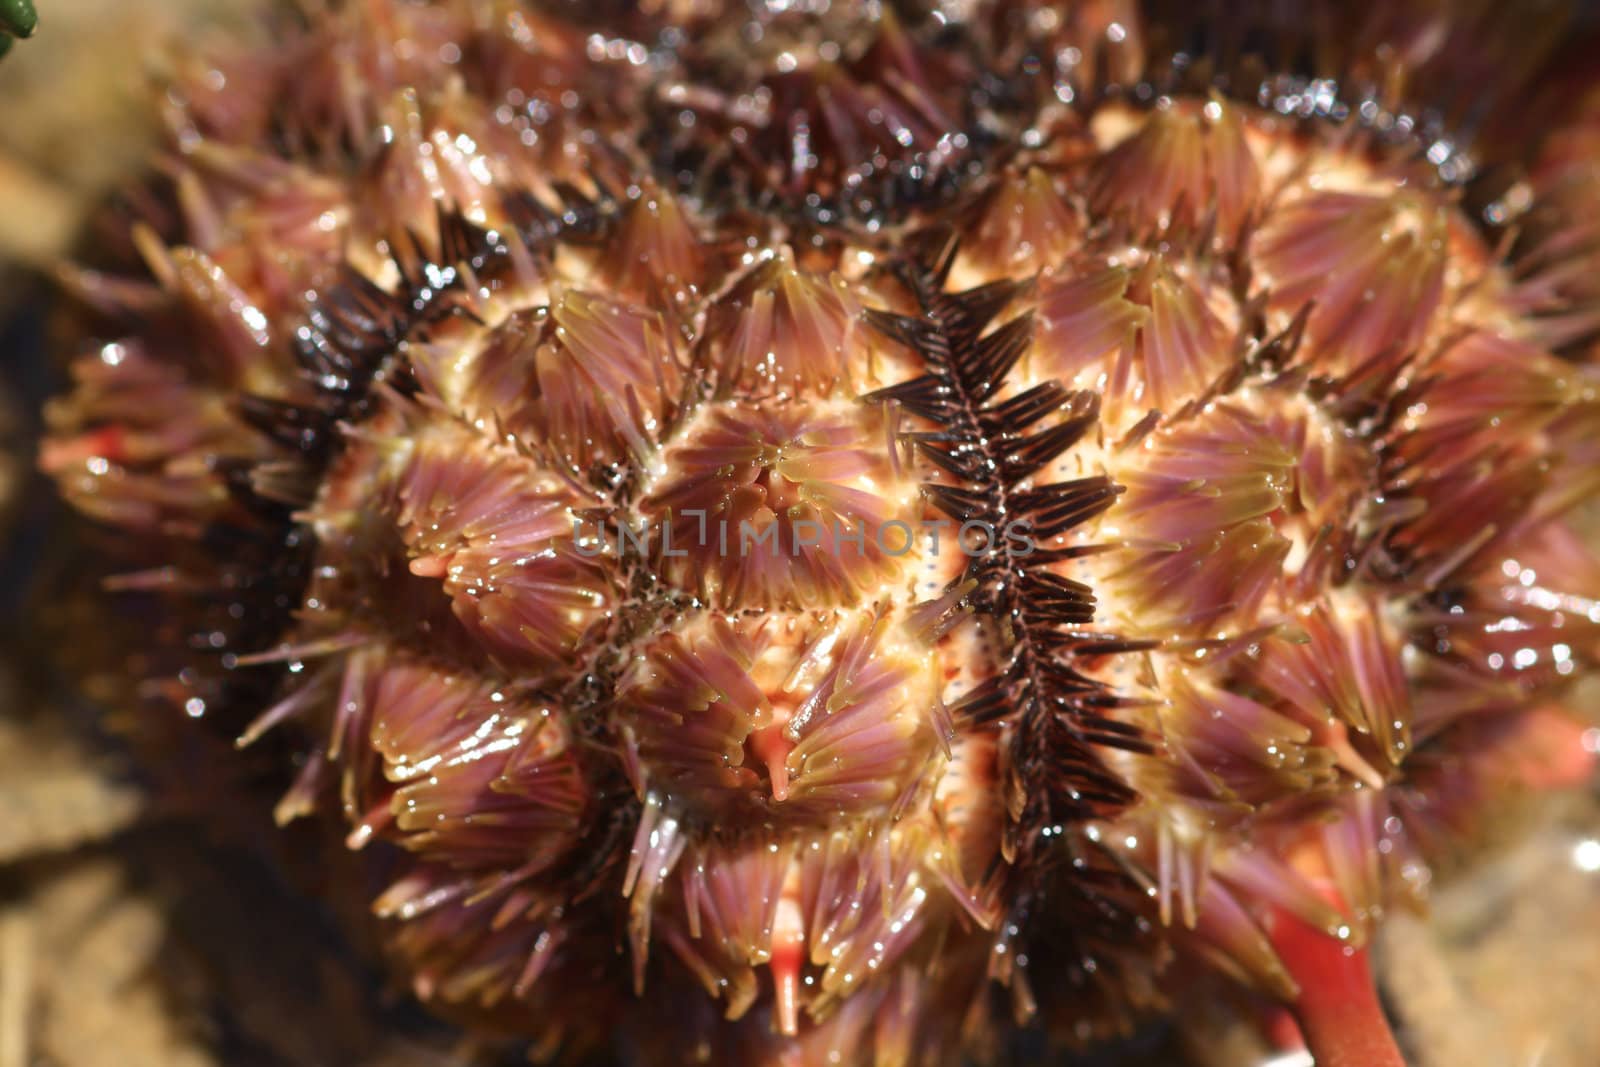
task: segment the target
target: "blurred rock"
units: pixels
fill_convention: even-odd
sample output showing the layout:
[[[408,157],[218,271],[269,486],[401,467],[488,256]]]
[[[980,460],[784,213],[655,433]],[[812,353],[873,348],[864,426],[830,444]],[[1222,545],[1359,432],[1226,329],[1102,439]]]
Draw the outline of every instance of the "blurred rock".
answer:
[[[0,278],[20,265],[36,268],[51,266],[72,241],[86,212],[110,189],[143,169],[157,114],[148,104],[166,43],[204,32],[206,27],[252,6],[245,0],[164,0],[131,4],[117,0],[51,0],[43,5],[39,32],[0,63],[0,99],[6,100],[6,120],[0,132]],[[0,311],[9,296],[0,295]]]
[[[159,904],[129,885],[120,864],[112,858],[78,859],[35,871],[6,911],[0,945],[5,963],[0,969],[0,1045],[15,1060],[0,1060],[0,1066],[57,1065],[64,1067],[208,1067],[218,1061],[206,1050],[206,1043],[167,999],[165,983],[154,965],[164,937],[165,919]]]
[[[1472,868],[1469,875],[1439,889],[1428,918],[1398,917],[1384,929],[1379,959],[1382,983],[1419,1067],[1589,1067],[1600,1062],[1600,1029],[1593,1010],[1600,981],[1600,804],[1591,796],[1560,805],[1546,826]]]
[[[24,714],[24,696],[17,679],[7,665],[0,664],[0,809],[6,816],[0,823],[0,864],[12,863],[101,841],[134,823],[141,808],[140,794],[134,787],[116,780],[104,760],[94,759],[57,718]]]

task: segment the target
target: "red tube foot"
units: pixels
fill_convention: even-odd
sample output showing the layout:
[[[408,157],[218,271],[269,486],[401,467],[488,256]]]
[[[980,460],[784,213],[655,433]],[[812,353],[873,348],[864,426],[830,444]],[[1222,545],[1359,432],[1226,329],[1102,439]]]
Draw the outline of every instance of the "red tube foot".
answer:
[[[1270,936],[1275,949],[1302,992],[1292,1010],[1317,1067],[1405,1067],[1405,1062],[1397,1046],[1378,999],[1365,949],[1357,949],[1281,910],[1277,910],[1270,924]]]

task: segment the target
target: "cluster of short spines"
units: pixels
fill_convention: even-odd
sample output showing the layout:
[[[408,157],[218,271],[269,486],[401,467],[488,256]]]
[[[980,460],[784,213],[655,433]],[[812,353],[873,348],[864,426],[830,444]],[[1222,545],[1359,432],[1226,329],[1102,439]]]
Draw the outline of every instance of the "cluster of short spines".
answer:
[[[916,537],[921,508],[915,484],[894,460],[898,445],[883,411],[850,402],[793,403],[765,409],[736,401],[709,406],[661,456],[662,470],[639,505],[642,522],[661,539],[674,541],[681,556],[662,560],[662,572],[677,585],[724,609],[819,607],[860,602],[884,587],[893,587],[919,553]]]
[[[774,397],[826,397],[842,386],[848,390],[851,374],[860,375],[870,367],[872,336],[860,321],[860,303],[847,282],[836,273],[825,277],[798,268],[789,249],[782,248],[749,273],[711,309],[704,333],[717,399],[754,399]]]
[[[45,461],[77,507],[163,541],[158,568],[122,582],[201,599],[224,661],[159,688],[191,711],[254,699],[244,742],[277,728],[304,756],[279,817],[340,810],[352,846],[407,854],[375,908],[418,995],[559,1052],[611,1041],[665,1063],[690,1046],[754,1062],[927,1062],[992,1041],[1004,1011],[1082,1041],[1161,1003],[1166,943],[1291,999],[1297,979],[1273,946],[1277,912],[1354,942],[1484,807],[1532,720],[1600,649],[1600,570],[1560,527],[1560,515],[1594,493],[1595,383],[1578,347],[1596,323],[1586,248],[1555,229],[1504,266],[1477,237],[1438,176],[1362,125],[1323,138],[1314,86],[1267,112],[1206,92],[1130,106],[1110,88],[1139,72],[1140,25],[1118,5],[995,4],[941,31],[862,4],[823,16],[764,9],[671,27],[633,11],[615,38],[518,5],[351,0],[274,49],[196,65],[173,89],[175,244],[139,229],[146,281],[77,275],[90,303],[137,328],[75,366],[76,390],[53,409]],[[1538,173],[1564,204],[1594,195],[1556,144]]]

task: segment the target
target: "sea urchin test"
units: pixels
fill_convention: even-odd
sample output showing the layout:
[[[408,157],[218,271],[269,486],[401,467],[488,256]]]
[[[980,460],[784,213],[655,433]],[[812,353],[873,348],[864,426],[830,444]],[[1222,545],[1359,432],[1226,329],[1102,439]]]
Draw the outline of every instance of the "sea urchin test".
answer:
[[[1192,52],[1157,53],[1162,25],[1119,3],[550,3],[346,0],[177,65],[161,100],[170,136],[157,177],[124,215],[125,262],[66,274],[96,333],[49,412],[43,463],[77,511],[117,530],[137,564],[111,584],[160,605],[139,662],[149,715],[285,752],[280,821],[319,819],[383,879],[372,901],[393,967],[425,1003],[478,1032],[518,1036],[540,1055],[643,1063],[906,1064],[993,1057],[1020,1028],[1081,1045],[1231,982],[1291,1007],[1319,1065],[1399,1064],[1366,972],[1365,944],[1387,911],[1416,900],[1504,790],[1581,777],[1588,764],[1564,695],[1600,650],[1600,569],[1566,522],[1600,484],[1600,403],[1593,364],[1600,181],[1580,163],[1600,126],[1580,108],[1503,198],[1473,207],[1473,159],[1390,97],[1361,55],[1341,81],[1265,73]],[[1387,74],[1446,68],[1456,28],[1421,14],[1392,24]]]

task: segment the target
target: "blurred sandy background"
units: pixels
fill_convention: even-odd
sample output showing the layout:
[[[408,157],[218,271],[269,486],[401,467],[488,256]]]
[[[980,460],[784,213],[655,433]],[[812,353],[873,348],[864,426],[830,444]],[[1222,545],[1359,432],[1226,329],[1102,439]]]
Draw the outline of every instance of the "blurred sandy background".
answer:
[[[47,667],[28,611],[62,518],[31,471],[32,412],[54,382],[46,352],[53,298],[43,273],[74,243],[88,208],[138,167],[155,128],[149,89],[169,40],[237,19],[247,0],[40,0],[42,30],[0,65],[0,408],[0,930],[0,1067],[157,1067],[447,1064],[471,1055],[448,1030],[428,1022],[340,944],[324,911],[280,886],[270,867],[251,852],[215,839],[182,814],[151,800],[97,728],[99,710],[77,704]],[[1600,813],[1594,793],[1542,803],[1540,833],[1514,835],[1471,875],[1441,887],[1431,918],[1397,918],[1377,952],[1384,994],[1418,1067],[1589,1067],[1600,1062],[1600,1025],[1592,1009],[1600,975]],[[1093,1063],[1242,1066],[1263,1062],[1263,1053],[1238,1026],[1212,1017],[1185,1048],[1162,1026]]]

